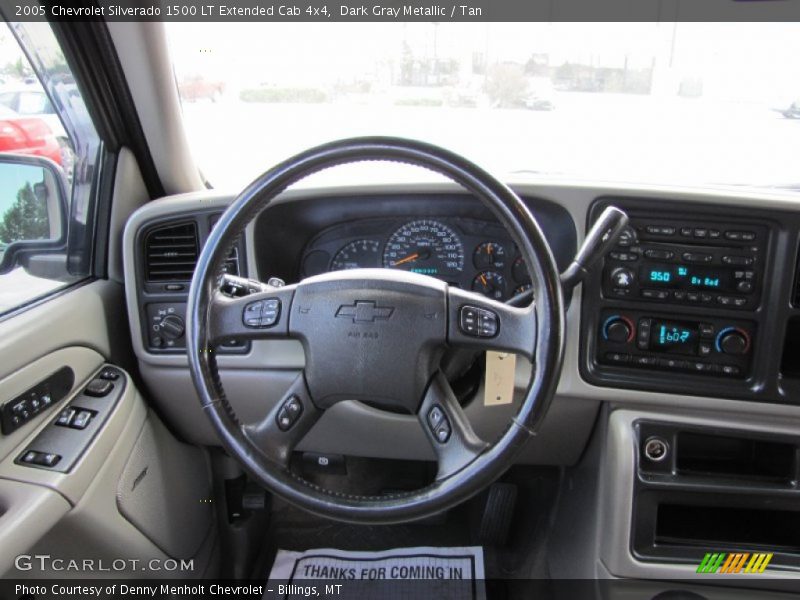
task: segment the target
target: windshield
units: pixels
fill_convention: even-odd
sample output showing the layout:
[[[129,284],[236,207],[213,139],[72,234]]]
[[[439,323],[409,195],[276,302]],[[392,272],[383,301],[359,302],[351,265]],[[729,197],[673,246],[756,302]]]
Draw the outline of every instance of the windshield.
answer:
[[[752,23],[368,23],[236,24],[166,23],[187,132],[197,164],[214,187],[239,188],[278,161],[318,143],[359,135],[398,135],[433,142],[460,153],[502,177],[518,179],[529,176],[640,183],[735,185],[793,188],[800,183],[800,24]],[[379,172],[373,170],[363,176],[374,181]]]

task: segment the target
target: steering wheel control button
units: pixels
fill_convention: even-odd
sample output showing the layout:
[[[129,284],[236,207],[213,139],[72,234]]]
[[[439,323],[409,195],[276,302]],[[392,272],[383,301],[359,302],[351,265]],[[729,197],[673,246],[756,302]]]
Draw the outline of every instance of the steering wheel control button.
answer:
[[[114,387],[114,384],[110,381],[98,378],[89,383],[84,390],[84,394],[88,396],[103,397],[109,394]]]
[[[263,306],[261,314],[260,325],[262,327],[269,327],[275,325],[279,317],[280,311],[280,301],[277,299],[268,299],[263,302]]]
[[[466,334],[475,337],[494,337],[497,333],[499,325],[499,320],[497,314],[489,310],[470,306],[462,306],[460,313],[460,329]]]
[[[264,328],[274,326],[279,319],[281,306],[279,299],[275,298],[252,302],[246,305],[243,312],[243,322],[246,326],[256,328]]]
[[[303,407],[299,398],[293,395],[286,400],[278,412],[276,419],[277,426],[282,431],[288,431],[295,423],[303,412]]]
[[[434,436],[439,443],[442,444],[446,443],[448,441],[451,434],[451,427],[449,422],[446,416],[438,426],[434,432]]]
[[[437,442],[443,444],[447,442],[451,434],[451,426],[448,417],[440,405],[436,404],[429,410],[427,417],[428,426],[430,430]]]
[[[440,406],[436,405],[432,407],[428,414],[428,424],[432,431],[435,431],[436,428],[445,416],[443,411]]]

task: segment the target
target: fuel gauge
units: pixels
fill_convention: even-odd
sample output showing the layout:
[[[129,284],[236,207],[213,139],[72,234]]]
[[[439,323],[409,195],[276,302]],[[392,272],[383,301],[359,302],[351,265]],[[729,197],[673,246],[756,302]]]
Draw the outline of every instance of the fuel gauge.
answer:
[[[480,270],[487,269],[495,269],[500,270],[504,269],[506,260],[505,251],[502,245],[494,242],[484,242],[477,247],[473,255],[473,261],[476,268]]]

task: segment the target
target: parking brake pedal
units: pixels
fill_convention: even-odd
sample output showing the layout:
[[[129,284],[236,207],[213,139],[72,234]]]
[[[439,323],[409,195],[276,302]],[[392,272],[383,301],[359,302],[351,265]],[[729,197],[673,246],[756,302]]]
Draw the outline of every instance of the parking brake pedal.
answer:
[[[478,529],[478,541],[481,545],[494,546],[502,546],[507,543],[517,498],[517,486],[509,483],[494,483],[489,488],[488,493],[481,517]]]

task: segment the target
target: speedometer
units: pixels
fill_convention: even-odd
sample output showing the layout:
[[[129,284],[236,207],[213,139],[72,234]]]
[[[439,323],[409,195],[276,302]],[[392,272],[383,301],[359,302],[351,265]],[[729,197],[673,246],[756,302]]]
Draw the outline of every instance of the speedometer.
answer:
[[[391,235],[384,249],[383,260],[384,267],[396,268],[441,278],[462,272],[464,268],[464,248],[459,236],[448,226],[436,220],[416,220],[405,224]]]

